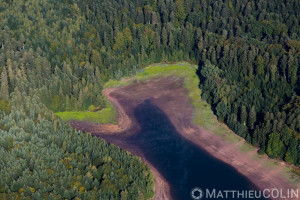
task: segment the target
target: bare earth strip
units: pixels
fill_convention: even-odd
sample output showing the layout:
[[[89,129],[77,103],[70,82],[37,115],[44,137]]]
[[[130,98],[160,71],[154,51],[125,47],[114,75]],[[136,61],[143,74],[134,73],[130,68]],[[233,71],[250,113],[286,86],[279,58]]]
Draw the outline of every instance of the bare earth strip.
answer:
[[[213,133],[193,124],[193,113],[194,109],[191,104],[187,94],[187,90],[183,88],[183,81],[173,77],[151,79],[147,82],[137,83],[122,87],[105,89],[103,93],[113,104],[116,108],[119,114],[118,125],[107,125],[76,121],[69,122],[74,128],[88,132],[93,135],[102,137],[109,142],[115,144],[121,148],[127,150],[136,155],[141,157],[143,161],[149,165],[155,177],[155,194],[154,199],[162,200],[163,199],[172,199],[170,195],[170,187],[163,177],[143,155],[138,148],[129,145],[121,139],[115,139],[119,137],[111,137],[118,135],[122,137],[138,133],[140,129],[133,113],[134,108],[145,100],[149,100],[161,109],[168,117],[177,130],[181,135],[209,153],[211,155],[234,167],[238,172],[244,175],[256,185],[260,190],[276,188],[285,191],[288,189],[294,188],[281,173],[281,169],[284,163],[275,168],[269,168],[263,165],[263,159],[254,160],[252,156],[256,154],[256,151],[246,152],[242,152],[238,149],[239,143],[235,144],[231,144],[218,135]],[[299,183],[296,188],[299,188]]]

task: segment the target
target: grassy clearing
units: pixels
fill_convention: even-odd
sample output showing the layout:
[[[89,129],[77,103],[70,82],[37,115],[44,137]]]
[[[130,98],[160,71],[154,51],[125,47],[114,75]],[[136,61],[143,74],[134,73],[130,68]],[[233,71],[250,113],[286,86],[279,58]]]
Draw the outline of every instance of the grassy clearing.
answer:
[[[266,167],[270,169],[274,169],[278,167],[280,163],[278,160],[272,159],[265,159],[262,164]]]
[[[244,142],[240,145],[238,147],[241,152],[246,153],[254,151],[256,151],[256,148],[250,144],[245,141],[246,142]]]
[[[106,108],[101,110],[97,112],[84,111],[80,111],[60,112],[54,114],[58,116],[61,118],[65,121],[76,120],[82,121],[86,121],[105,124],[111,123],[116,124],[117,122],[116,117],[117,119],[117,112],[110,102],[108,101],[107,105],[109,105]]]
[[[289,180],[292,185],[296,188],[298,183],[300,182],[300,170],[293,167],[283,167],[282,171],[281,172],[281,173],[285,178]]]
[[[295,188],[297,188],[297,185],[300,181],[300,169],[296,167],[285,163],[282,166],[282,162],[281,160],[273,159],[268,158],[266,154],[261,155],[257,154],[254,154],[252,157],[253,161],[257,162],[261,162],[263,166],[270,169],[271,170],[276,170],[278,167],[282,169],[280,169],[280,174],[289,181],[290,184]]]

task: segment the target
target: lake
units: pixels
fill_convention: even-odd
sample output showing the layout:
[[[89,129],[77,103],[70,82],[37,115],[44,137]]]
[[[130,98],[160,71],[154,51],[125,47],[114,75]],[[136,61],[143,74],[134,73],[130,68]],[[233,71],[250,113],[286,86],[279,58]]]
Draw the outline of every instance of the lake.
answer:
[[[183,200],[192,199],[190,194],[192,189],[196,187],[201,188],[204,192],[206,189],[226,190],[257,190],[256,186],[249,181],[246,177],[240,174],[232,167],[215,158],[191,142],[182,137],[176,130],[166,115],[155,105],[150,100],[146,100],[134,109],[134,115],[140,128],[139,132],[133,135],[125,137],[116,136],[102,137],[109,142],[116,143],[117,140],[122,140],[122,143],[139,149],[141,154],[157,169],[170,185],[172,199]],[[235,199],[230,197],[229,199]]]

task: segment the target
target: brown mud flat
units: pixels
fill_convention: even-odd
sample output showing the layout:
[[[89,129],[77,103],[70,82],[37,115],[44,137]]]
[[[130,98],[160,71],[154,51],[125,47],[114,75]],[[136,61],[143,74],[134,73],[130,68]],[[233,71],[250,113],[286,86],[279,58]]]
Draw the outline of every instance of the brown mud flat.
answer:
[[[237,171],[245,176],[261,190],[275,188],[284,191],[294,188],[281,174],[281,169],[285,163],[281,163],[277,168],[271,169],[263,165],[262,160],[255,161],[250,157],[257,153],[256,151],[244,153],[238,149],[238,144],[231,144],[223,139],[219,136],[213,133],[193,124],[192,119],[194,109],[191,104],[187,94],[187,90],[183,88],[183,79],[172,77],[166,77],[164,78],[156,78],[149,81],[137,83],[122,87],[105,89],[103,93],[113,104],[116,108],[119,114],[118,125],[114,125],[110,124],[106,125],[86,122],[74,121],[69,122],[73,128],[91,133],[94,136],[99,136],[123,149],[130,151],[133,154],[141,157],[144,162],[149,165],[154,175],[155,183],[155,195],[153,199],[172,199],[170,193],[170,188],[168,183],[158,171],[143,155],[140,149],[127,144],[121,137],[132,135],[138,133],[140,129],[134,115],[134,109],[140,104],[149,99],[166,114],[176,129],[182,136],[210,154],[216,158],[234,167]],[[110,137],[118,135],[121,139],[115,139],[118,137]]]

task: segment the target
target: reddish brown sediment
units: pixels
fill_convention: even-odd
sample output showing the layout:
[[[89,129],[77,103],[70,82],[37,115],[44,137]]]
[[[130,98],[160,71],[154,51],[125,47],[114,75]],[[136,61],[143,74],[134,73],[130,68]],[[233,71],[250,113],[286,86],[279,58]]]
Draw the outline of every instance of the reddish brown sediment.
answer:
[[[145,100],[150,99],[152,103],[159,107],[168,117],[176,129],[178,133],[187,139],[206,151],[211,155],[228,164],[235,168],[238,172],[244,175],[261,190],[276,188],[285,191],[294,188],[281,173],[281,168],[286,164],[282,162],[275,168],[269,168],[262,164],[264,159],[254,160],[252,157],[257,151],[245,152],[241,152],[238,147],[242,140],[239,143],[233,144],[226,141],[220,136],[193,124],[192,119],[194,109],[191,104],[187,94],[187,90],[183,88],[183,79],[171,77],[153,79],[145,82],[137,83],[121,87],[105,89],[102,93],[113,103],[119,114],[118,121],[118,125],[114,125],[110,124],[106,125],[86,122],[72,121],[70,123],[74,128],[88,132],[95,136],[99,136],[109,138],[110,135],[116,135],[125,136],[138,133],[140,129],[133,112],[134,108]],[[121,139],[117,140],[115,138],[112,142],[121,148],[127,150],[136,155],[141,157],[144,162],[149,165],[154,175],[155,183],[155,195],[153,199],[171,199],[170,188],[167,182],[152,164],[146,159],[138,148],[130,146]],[[300,188],[299,182],[296,189]]]

